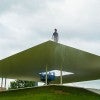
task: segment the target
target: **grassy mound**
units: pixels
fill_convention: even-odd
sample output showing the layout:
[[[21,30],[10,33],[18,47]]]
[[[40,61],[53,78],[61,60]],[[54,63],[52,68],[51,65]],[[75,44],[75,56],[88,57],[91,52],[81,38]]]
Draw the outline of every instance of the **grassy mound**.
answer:
[[[71,87],[61,86],[55,86],[51,85],[53,86],[48,86],[38,87],[25,89],[15,90],[5,92],[1,92],[0,95],[0,100],[100,100],[100,95],[96,94],[84,89],[80,88]]]

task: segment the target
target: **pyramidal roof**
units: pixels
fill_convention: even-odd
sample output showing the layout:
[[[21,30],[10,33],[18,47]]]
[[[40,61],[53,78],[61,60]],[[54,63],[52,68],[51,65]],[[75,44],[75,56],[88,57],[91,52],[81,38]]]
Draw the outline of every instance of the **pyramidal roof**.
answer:
[[[64,71],[66,71],[74,73],[75,74],[67,75],[63,76],[63,83],[74,82],[80,81],[84,81],[91,80],[100,79],[100,56],[95,55],[84,51],[80,50],[67,46],[63,45],[59,43],[56,43],[52,41],[48,41],[33,47],[21,52],[6,58],[0,61],[0,77],[3,77],[17,79],[29,80],[40,81],[39,73],[45,71],[45,67],[47,66],[49,71],[50,70],[59,70],[62,65],[63,72]],[[59,82],[59,78],[58,76],[54,82],[54,83],[58,83]]]

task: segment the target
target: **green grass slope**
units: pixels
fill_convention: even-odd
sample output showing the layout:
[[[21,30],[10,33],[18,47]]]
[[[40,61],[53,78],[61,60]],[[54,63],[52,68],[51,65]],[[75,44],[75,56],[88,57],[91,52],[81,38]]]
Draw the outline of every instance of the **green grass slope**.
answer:
[[[53,86],[47,86],[32,88],[25,89],[15,90],[5,92],[1,92],[0,95],[0,100],[100,100],[100,95],[96,94],[84,89],[80,88],[69,87],[61,86],[55,86],[51,85]]]

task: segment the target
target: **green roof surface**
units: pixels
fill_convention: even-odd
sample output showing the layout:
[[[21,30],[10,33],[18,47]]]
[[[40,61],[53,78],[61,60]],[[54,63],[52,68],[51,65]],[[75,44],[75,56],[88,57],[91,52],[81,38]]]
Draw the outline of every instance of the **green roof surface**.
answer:
[[[45,67],[47,66],[49,71],[52,70],[60,70],[61,65],[64,68],[61,68],[65,71],[74,73],[75,74],[67,75],[63,76],[63,83],[74,82],[91,80],[100,79],[100,56],[95,55],[90,53],[67,46],[63,45],[59,43],[56,43],[52,41],[48,41],[33,47],[21,52],[6,58],[0,61],[0,77],[3,77],[17,79],[29,80],[40,81],[39,73],[45,71]],[[54,82],[55,83],[59,83],[59,78],[58,76]]]

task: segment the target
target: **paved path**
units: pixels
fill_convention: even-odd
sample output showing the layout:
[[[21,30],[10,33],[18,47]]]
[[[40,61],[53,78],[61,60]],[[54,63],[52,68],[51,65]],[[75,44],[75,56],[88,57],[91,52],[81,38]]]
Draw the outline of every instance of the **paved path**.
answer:
[[[98,94],[100,94],[100,89],[86,89],[88,90]]]

